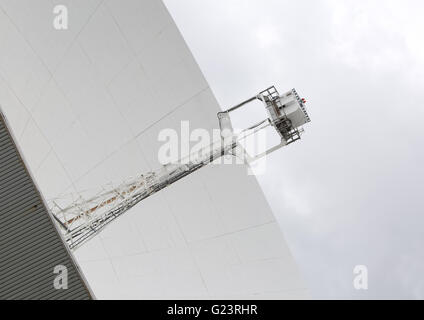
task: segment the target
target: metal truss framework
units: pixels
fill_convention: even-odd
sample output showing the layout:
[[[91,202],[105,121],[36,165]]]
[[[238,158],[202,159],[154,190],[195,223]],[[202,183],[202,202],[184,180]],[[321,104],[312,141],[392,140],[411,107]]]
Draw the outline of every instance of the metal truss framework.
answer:
[[[221,130],[221,139],[180,161],[163,166],[158,170],[146,173],[115,186],[111,185],[104,187],[102,191],[93,196],[85,198],[81,194],[73,195],[68,199],[64,207],[57,198],[49,201],[50,208],[65,237],[70,248],[74,250],[90,240],[112,222],[143,200],[190,174],[226,155],[230,155],[242,158],[247,163],[258,159],[300,139],[301,131],[300,126],[310,121],[309,117],[304,106],[305,100],[300,98],[294,89],[281,96],[274,87],[270,87],[254,97],[226,111],[218,113],[218,117]],[[246,129],[235,135],[232,130],[231,120],[229,115],[233,111],[255,100],[259,100],[263,102],[268,113],[268,117],[257,124]],[[245,152],[240,143],[250,136],[255,134],[269,126],[273,126],[281,137],[281,143],[261,154],[252,157]]]

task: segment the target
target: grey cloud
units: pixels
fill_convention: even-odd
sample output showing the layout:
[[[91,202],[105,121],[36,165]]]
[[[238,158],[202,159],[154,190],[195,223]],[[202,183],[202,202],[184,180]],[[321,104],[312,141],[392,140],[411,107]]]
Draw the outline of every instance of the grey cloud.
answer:
[[[408,1],[369,2],[361,1],[218,1],[165,0],[222,106],[229,106],[271,84],[283,90],[295,87],[310,101],[309,110],[312,120],[301,143],[291,146],[269,159],[267,174],[259,179],[315,298],[423,298],[424,284],[422,273],[424,262],[422,250],[424,219],[422,215],[423,150],[422,108],[423,94],[423,41],[415,36],[415,28],[421,24],[416,13],[422,2]],[[356,292],[352,286],[352,269],[357,264],[367,264],[370,274],[370,289],[366,292]],[[266,35],[267,31],[271,32],[270,38],[258,43],[258,37]]]

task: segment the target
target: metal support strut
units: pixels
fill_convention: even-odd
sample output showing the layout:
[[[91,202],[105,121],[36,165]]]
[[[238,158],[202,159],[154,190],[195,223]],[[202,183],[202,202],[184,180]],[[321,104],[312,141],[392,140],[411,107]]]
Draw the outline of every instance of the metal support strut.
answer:
[[[270,87],[257,95],[225,111],[217,113],[221,132],[221,140],[213,143],[195,154],[189,155],[189,161],[181,161],[163,166],[159,169],[139,176],[115,187],[110,186],[94,196],[84,198],[79,194],[70,201],[63,208],[56,199],[50,201],[50,208],[57,222],[61,229],[70,248],[75,250],[99,233],[108,225],[143,200],[223,156],[236,154],[242,140],[270,126],[274,127],[281,138],[281,144],[271,148],[259,155],[244,159],[248,162],[254,161],[300,139],[301,126],[310,121],[304,105],[305,101],[299,97],[294,89],[281,96],[274,87]],[[238,135],[234,134],[231,122],[230,113],[256,100],[262,101],[267,112],[267,117],[256,124],[243,130]]]

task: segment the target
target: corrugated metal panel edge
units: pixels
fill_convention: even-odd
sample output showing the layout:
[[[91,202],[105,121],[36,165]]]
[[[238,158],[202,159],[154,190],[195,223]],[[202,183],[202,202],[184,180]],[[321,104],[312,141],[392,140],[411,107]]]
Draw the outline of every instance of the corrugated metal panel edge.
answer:
[[[56,235],[60,240],[63,251],[67,254],[77,274],[78,279],[83,285],[90,299],[96,299],[90,287],[72,253],[66,243],[57,225],[54,220],[43,196],[41,193],[36,181],[29,168],[24,158],[20,148],[16,141],[17,141],[9,124],[6,117],[3,112],[0,105],[0,120],[6,129],[7,134],[15,149],[17,154],[17,156],[22,163],[23,167],[31,181],[40,200],[42,205],[44,208],[50,223],[53,225]]]

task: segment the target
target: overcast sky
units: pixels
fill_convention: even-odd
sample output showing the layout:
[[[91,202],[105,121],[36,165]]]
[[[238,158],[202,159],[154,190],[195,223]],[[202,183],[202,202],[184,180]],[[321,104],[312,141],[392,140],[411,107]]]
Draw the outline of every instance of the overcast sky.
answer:
[[[281,92],[295,87],[309,101],[308,110],[312,118],[302,141],[269,158],[267,174],[259,178],[314,298],[424,298],[424,253],[422,247],[424,238],[423,195],[423,108],[424,62],[423,19],[424,5],[422,1],[389,1],[305,0],[301,1],[265,0],[164,0],[183,34],[221,105],[229,107],[271,85],[276,85]],[[366,265],[369,270],[369,291],[357,291],[352,287],[354,265]]]

